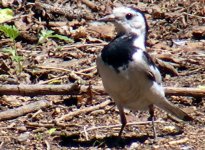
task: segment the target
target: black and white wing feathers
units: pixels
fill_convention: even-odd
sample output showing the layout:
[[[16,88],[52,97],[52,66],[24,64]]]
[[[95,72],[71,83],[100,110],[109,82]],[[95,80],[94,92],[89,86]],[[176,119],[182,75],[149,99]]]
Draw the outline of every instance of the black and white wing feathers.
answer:
[[[112,66],[117,72],[119,72],[119,68],[121,68],[123,67],[124,69],[128,67],[129,62],[132,61],[132,56],[136,51],[137,50],[133,45],[133,41],[135,37],[136,36],[128,36],[122,35],[124,36],[119,36],[117,37],[106,46],[103,49],[101,55],[103,62],[104,62],[108,65]]]

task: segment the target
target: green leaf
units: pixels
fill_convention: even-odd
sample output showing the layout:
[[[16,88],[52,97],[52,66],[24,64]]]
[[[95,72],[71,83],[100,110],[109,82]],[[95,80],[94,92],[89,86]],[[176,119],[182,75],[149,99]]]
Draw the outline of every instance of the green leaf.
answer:
[[[23,57],[18,55],[16,49],[14,48],[8,47],[10,48],[5,48],[1,50],[2,52],[10,54],[11,56],[10,55],[11,60],[17,62],[18,66],[17,64],[17,70],[18,72],[22,72],[22,69],[23,67],[21,62],[23,61]]]
[[[41,33],[40,37],[41,36],[43,38],[47,38],[51,37],[54,32],[55,31],[49,30],[42,30]]]
[[[6,8],[4,9],[0,9],[0,23],[3,23],[4,22],[12,19],[14,15],[14,11],[13,13],[12,9]]]
[[[4,48],[2,51],[6,53],[9,53],[11,56],[12,61],[18,62],[23,61],[23,57],[18,55],[15,49],[11,48]]]
[[[11,54],[13,58],[15,55],[16,57],[16,50],[12,48],[8,47],[10,48],[6,48],[2,49],[2,52]]]
[[[50,37],[51,37],[54,32],[55,31],[49,30],[41,30],[41,33],[39,35],[39,41],[37,42],[42,43],[46,41],[44,40],[46,40]]]
[[[11,59],[16,62],[18,62],[23,61],[23,57],[21,56],[12,56]]]
[[[0,31],[1,31],[8,37],[12,40],[14,41],[20,34],[19,30],[14,26],[8,25],[4,24],[6,25],[0,25]]]
[[[66,36],[61,35],[57,34],[52,34],[55,32],[51,30],[42,30],[40,34],[39,41],[37,42],[42,43],[46,41],[44,40],[47,40],[49,38],[58,38],[59,40],[63,40],[67,42],[73,43],[74,41],[70,38],[69,38]]]
[[[61,35],[57,34],[53,35],[52,37],[60,39],[58,40],[63,40],[70,43],[73,43],[75,41],[73,39],[69,38],[66,36]]]
[[[47,131],[50,135],[54,133],[56,130],[56,128],[52,128]]]

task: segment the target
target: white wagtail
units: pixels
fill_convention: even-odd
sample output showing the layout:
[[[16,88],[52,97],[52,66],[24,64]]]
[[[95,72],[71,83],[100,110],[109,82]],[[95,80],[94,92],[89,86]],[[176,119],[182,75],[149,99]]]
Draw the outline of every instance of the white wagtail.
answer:
[[[114,100],[119,110],[122,125],[119,134],[120,137],[127,122],[123,109],[127,108],[134,111],[141,110],[149,110],[154,132],[155,139],[156,137],[156,132],[154,126],[154,112],[153,105],[155,105],[169,113],[184,121],[189,121],[193,119],[180,109],[175,106],[168,101],[165,96],[164,90],[161,83],[162,83],[161,75],[158,69],[155,65],[150,56],[146,51],[146,44],[147,32],[148,28],[145,16],[140,10],[134,8],[128,7],[118,7],[113,10],[112,14],[108,15],[103,18],[99,19],[99,21],[112,22],[115,24],[115,27],[118,34],[108,45],[104,47],[101,53],[97,59],[97,68],[100,75],[102,79],[103,83],[105,89]]]

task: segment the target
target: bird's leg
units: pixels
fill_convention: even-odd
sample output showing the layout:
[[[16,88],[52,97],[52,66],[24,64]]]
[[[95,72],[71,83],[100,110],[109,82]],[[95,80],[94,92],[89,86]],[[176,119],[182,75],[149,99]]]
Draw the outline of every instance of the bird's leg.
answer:
[[[118,136],[121,137],[121,135],[125,126],[126,126],[127,122],[124,112],[123,107],[122,107],[119,105],[117,105],[117,106],[119,110],[120,115],[121,123],[122,124],[121,129]]]
[[[150,105],[149,107],[149,111],[150,117],[148,118],[150,118],[152,122],[152,126],[154,135],[154,139],[156,142],[157,137],[156,128],[155,129],[154,119],[155,121],[154,112],[154,105]]]

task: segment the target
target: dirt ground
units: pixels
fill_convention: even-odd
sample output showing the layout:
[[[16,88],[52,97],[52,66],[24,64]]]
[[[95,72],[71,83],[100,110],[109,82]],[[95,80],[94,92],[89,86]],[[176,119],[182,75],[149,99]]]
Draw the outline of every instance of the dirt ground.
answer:
[[[148,112],[134,112],[126,111],[126,115],[127,119],[130,124],[126,126],[123,134],[121,138],[117,136],[120,129],[120,124],[119,113],[113,101],[111,101],[109,96],[92,90],[92,86],[102,86],[101,79],[97,73],[95,61],[96,57],[102,49],[115,35],[113,24],[98,23],[97,19],[109,13],[113,7],[124,5],[131,5],[137,7],[145,13],[149,26],[148,45],[147,49],[159,67],[163,77],[163,82],[164,86],[176,87],[190,87],[204,89],[205,83],[205,1],[201,0],[191,1],[160,0],[156,1],[146,0],[121,0],[115,1],[91,0],[77,0],[69,1],[55,0],[38,1],[2,0],[0,3],[0,8],[9,8],[13,10],[14,14],[14,18],[2,24],[15,25],[21,34],[13,41],[0,31],[0,83],[3,85],[36,84],[37,86],[44,85],[70,84],[78,82],[79,84],[91,87],[84,94],[72,95],[47,95],[31,96],[7,95],[1,95],[0,102],[0,115],[10,109],[14,114],[18,114],[23,105],[26,107],[30,104],[38,102],[36,107],[31,112],[22,114],[14,118],[5,118],[11,111],[3,115],[4,119],[0,118],[0,149],[45,149],[49,150],[62,149],[161,149],[201,150],[205,149],[205,98],[198,96],[178,96],[172,95],[167,98],[177,106],[184,110],[193,117],[196,121],[185,123],[176,121],[164,112],[156,108],[156,127],[158,135],[157,143],[153,143],[153,133],[151,124],[146,120],[149,117]],[[42,38],[41,30],[53,30],[55,34],[68,36],[69,40],[65,41],[58,37],[46,37]],[[12,48],[16,50],[15,54],[5,52],[3,48]],[[66,115],[70,115],[66,118],[60,118]],[[47,102],[44,106],[42,102]]]

